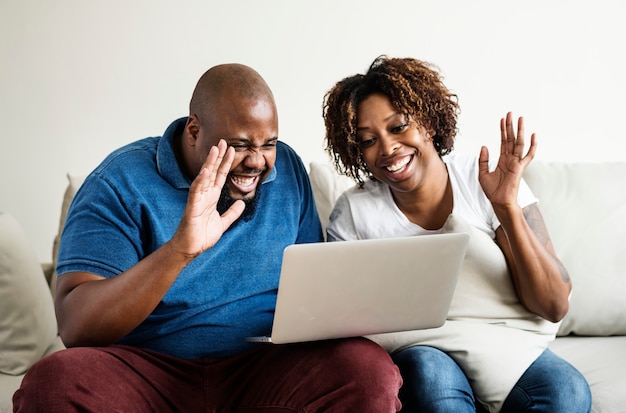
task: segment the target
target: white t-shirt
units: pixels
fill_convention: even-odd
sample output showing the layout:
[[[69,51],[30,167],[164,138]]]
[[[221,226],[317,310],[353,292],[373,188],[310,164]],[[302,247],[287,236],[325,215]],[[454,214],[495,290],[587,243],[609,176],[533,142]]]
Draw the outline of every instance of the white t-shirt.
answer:
[[[379,181],[368,180],[362,189],[355,186],[342,194],[337,200],[331,213],[327,233],[329,241],[342,240],[384,238],[437,233],[442,230],[427,230],[409,221],[395,203],[388,185]],[[464,218],[466,222],[495,238],[495,231],[500,224],[489,201],[483,191],[478,180],[478,156],[451,154],[442,158],[447,167],[453,195],[453,214]],[[523,208],[537,201],[527,184],[522,180],[519,188],[518,203]]]

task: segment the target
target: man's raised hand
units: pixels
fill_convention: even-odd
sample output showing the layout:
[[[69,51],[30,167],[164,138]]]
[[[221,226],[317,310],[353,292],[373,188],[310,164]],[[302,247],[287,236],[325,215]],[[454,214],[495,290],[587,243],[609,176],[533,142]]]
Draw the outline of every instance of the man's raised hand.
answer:
[[[224,140],[220,140],[217,146],[213,146],[210,150],[206,160],[202,166],[199,173],[190,186],[187,204],[177,231],[172,240],[176,244],[177,250],[189,256],[195,257],[211,247],[220,239],[222,235],[243,212],[245,205],[242,200],[236,200],[222,216],[218,213],[217,206],[222,190],[228,176],[235,152],[233,148],[228,146]]]

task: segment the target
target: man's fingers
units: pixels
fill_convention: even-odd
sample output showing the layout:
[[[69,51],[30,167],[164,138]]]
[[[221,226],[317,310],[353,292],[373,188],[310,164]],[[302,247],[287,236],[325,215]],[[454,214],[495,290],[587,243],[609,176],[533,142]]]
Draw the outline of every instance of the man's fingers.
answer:
[[[216,146],[212,146],[202,167],[202,169],[207,169],[208,173],[207,182],[209,187],[217,186],[222,187],[229,172],[234,158],[234,150],[226,144],[225,140],[220,140]]]
[[[219,155],[219,151],[218,147],[214,146],[210,148],[210,149],[206,159],[204,163],[201,168],[201,173],[204,168],[207,172],[206,181],[209,187],[214,186],[215,181],[215,177],[217,169],[217,159]]]
[[[221,188],[223,187],[230,171],[230,168],[234,159],[235,152],[233,147],[227,147],[224,154],[219,159],[220,163],[217,170],[215,178],[215,185]]]
[[[223,226],[223,231],[225,231],[240,217],[244,210],[245,206],[244,201],[240,200],[236,200],[222,216],[221,215]]]

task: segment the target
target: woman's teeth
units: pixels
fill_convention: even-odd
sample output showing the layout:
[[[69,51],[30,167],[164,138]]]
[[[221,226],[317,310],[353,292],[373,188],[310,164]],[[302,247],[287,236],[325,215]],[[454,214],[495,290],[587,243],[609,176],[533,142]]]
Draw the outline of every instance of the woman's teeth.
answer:
[[[409,163],[410,159],[410,157],[405,157],[400,160],[390,165],[387,165],[386,168],[389,172],[396,172],[403,168],[405,165]]]

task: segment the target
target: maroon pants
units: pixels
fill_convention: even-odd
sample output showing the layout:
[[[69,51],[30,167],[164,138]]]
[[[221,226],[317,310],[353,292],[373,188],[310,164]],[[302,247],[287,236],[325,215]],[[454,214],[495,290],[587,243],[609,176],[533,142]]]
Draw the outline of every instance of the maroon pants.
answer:
[[[24,378],[21,387],[13,396],[14,412],[182,412],[186,413],[201,412],[336,412],[385,413],[399,411],[401,406],[397,396],[402,380],[397,368],[384,350],[369,340],[360,338],[288,345],[261,345],[259,349],[230,358],[206,358],[199,360],[184,360],[137,348],[124,346],[70,348],[50,355],[33,365]]]

